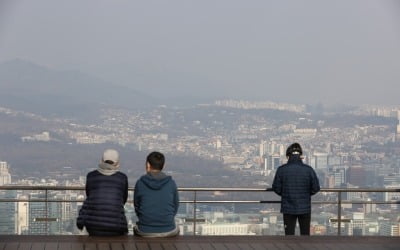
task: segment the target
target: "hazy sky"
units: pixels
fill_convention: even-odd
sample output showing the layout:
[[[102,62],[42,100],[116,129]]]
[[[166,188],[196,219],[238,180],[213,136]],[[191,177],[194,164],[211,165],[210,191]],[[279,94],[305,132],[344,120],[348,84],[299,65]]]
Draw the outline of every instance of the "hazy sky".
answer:
[[[297,103],[400,104],[400,0],[316,0],[312,1],[256,0],[142,0],[0,0],[0,61],[19,58],[56,69],[76,69],[98,76],[115,84],[126,85],[154,96],[205,96],[271,100]]]

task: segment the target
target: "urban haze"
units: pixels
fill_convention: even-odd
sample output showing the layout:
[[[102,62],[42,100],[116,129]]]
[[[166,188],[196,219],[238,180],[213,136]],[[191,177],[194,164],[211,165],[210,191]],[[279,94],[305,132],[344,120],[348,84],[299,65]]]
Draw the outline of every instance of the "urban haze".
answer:
[[[77,70],[100,78],[112,85],[122,85],[155,97],[168,99],[175,98],[189,99],[200,98],[232,98],[265,100],[313,104],[320,102],[328,104],[398,104],[398,82],[400,78],[400,4],[393,0],[376,1],[372,0],[308,1],[243,1],[237,0],[173,1],[137,1],[119,0],[115,1],[97,0],[84,1],[74,0],[69,1],[55,0],[20,1],[0,0],[0,61],[21,59],[57,70]]]
[[[145,171],[145,156],[153,150],[162,151],[166,156],[166,173],[173,176],[179,187],[250,188],[266,189],[270,187],[277,167],[286,162],[285,151],[287,146],[296,141],[303,145],[304,161],[315,169],[322,188],[381,189],[400,189],[400,105],[398,101],[400,70],[400,4],[396,1],[157,1],[52,1],[48,0],[24,1],[0,0],[0,187],[7,185],[44,186],[84,186],[86,173],[96,168],[104,148],[115,148],[121,153],[121,170],[128,175],[130,188]],[[182,203],[176,220],[183,234],[214,235],[278,235],[284,232],[279,204],[201,204]],[[1,199],[36,199],[45,197],[42,191],[0,190],[0,210],[9,216],[0,217],[0,234],[83,234],[74,225],[81,202],[69,203],[7,202]],[[342,215],[348,222],[341,224],[342,235],[382,235],[399,236],[399,192],[346,192],[340,197],[355,204],[343,204]],[[321,192],[314,197],[311,234],[328,235],[337,233],[337,192]],[[207,200],[280,200],[273,192],[240,193],[205,192],[197,198]],[[84,198],[84,192],[70,191],[49,191],[50,198],[71,200]],[[126,211],[131,230],[136,220],[130,194]],[[194,212],[201,221],[194,230],[188,219],[193,217]],[[181,200],[186,201],[193,199],[191,192],[180,192]],[[46,222],[38,220],[44,213],[52,219]],[[366,201],[380,201],[387,204],[361,203]]]

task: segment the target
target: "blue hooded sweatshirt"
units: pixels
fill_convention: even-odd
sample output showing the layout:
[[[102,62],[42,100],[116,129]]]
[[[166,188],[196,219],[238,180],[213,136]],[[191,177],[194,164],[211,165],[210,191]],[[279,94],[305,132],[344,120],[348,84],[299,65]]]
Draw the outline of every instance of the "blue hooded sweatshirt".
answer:
[[[149,173],[143,176],[136,182],[134,194],[134,201],[135,211],[139,221],[136,223],[139,230],[146,233],[159,233],[172,231],[176,228],[175,221],[175,216],[177,213],[179,205],[179,198],[176,184],[172,177],[166,175],[162,172],[157,173]]]

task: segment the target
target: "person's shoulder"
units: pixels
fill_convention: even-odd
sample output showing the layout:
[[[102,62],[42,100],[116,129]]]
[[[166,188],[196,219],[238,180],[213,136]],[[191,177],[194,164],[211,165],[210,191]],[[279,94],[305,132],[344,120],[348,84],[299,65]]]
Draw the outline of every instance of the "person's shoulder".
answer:
[[[175,181],[171,175],[166,175],[165,179],[168,181],[166,182],[168,182],[176,187],[177,186]]]
[[[303,166],[307,168],[313,168],[311,166],[305,163],[302,163],[302,167]]]
[[[87,177],[98,175],[101,174],[96,170],[92,170],[94,171],[90,171],[87,175]]]
[[[126,178],[127,178],[127,175],[124,173],[120,171],[116,172],[116,175]]]
[[[174,180],[172,176],[170,176],[170,181],[176,185],[176,181]]]
[[[116,174],[120,180],[121,178],[122,180],[127,182],[128,180],[128,178],[126,174],[122,172],[118,171]]]
[[[289,163],[285,163],[283,164],[279,166],[278,165],[277,171],[280,170],[284,169],[284,168],[289,166],[290,164]]]
[[[145,175],[141,175],[136,181],[136,183],[135,181],[136,185],[143,182],[143,178],[146,178],[146,173]]]
[[[302,166],[303,167],[310,171],[314,171],[313,167],[310,166],[310,165],[303,163]]]

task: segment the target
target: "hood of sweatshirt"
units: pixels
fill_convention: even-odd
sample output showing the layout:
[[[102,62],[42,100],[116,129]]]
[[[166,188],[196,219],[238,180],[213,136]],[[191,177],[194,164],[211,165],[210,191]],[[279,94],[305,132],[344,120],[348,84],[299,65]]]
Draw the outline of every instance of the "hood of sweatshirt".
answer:
[[[160,173],[148,173],[140,178],[143,183],[148,187],[151,189],[155,190],[159,190],[160,189],[172,179],[171,176],[168,176],[162,172],[158,172]]]

